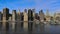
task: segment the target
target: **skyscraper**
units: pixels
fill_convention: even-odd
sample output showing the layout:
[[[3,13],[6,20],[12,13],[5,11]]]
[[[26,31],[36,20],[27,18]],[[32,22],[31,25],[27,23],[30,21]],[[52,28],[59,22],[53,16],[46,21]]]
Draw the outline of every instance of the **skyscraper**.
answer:
[[[33,20],[35,20],[35,9],[32,9],[33,15]]]
[[[2,21],[2,16],[3,18],[1,11],[0,13],[0,21]],[[0,22],[0,25],[2,25],[2,22]]]
[[[48,9],[46,12],[46,17],[45,15],[46,21],[50,21],[51,16],[50,15]]]
[[[5,21],[9,19],[9,9],[8,8],[4,8],[3,11],[3,26],[4,26],[8,23]]]
[[[33,13],[31,9],[29,9],[28,12],[28,21],[33,21]]]
[[[20,19],[21,15],[20,17],[21,13],[20,15],[20,10],[18,10],[17,15],[17,21],[20,21],[21,17]]]
[[[17,19],[16,10],[13,10],[12,13],[12,21],[15,21]]]
[[[25,30],[28,29],[28,16],[27,9],[25,9],[23,13],[24,15],[24,21],[23,26]]]
[[[24,15],[24,21],[28,21],[28,17],[27,10],[26,8],[23,13]]]
[[[35,19],[39,20],[39,18],[38,13],[35,13]]]
[[[13,10],[12,13],[12,29],[15,29],[16,27],[16,23],[17,17],[16,10]]]
[[[24,16],[22,11],[20,15],[21,21],[24,21]],[[23,27],[23,22],[19,23],[21,24],[21,27]]]
[[[2,21],[2,13],[0,11],[0,21]]]
[[[48,9],[46,12],[46,16],[50,16]]]
[[[40,10],[39,13],[40,21],[43,21],[45,17],[44,12],[43,14],[43,10]]]
[[[3,20],[8,20],[9,18],[9,9],[8,8],[4,8],[3,11]]]
[[[21,20],[22,22],[24,20],[24,16],[22,11],[20,16]]]
[[[28,12],[28,21],[33,21],[33,13],[31,9],[29,9]],[[31,30],[32,30],[33,26],[33,22],[28,22],[28,29]]]

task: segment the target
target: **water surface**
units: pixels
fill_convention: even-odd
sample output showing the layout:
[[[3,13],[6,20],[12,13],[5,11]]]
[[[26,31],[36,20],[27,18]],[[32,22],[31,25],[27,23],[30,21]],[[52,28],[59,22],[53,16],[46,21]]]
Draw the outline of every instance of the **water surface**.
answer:
[[[15,28],[13,30],[12,28],[12,24],[10,23],[8,24],[10,25],[4,28],[0,23],[0,34],[22,34],[20,33],[25,34],[34,34],[32,33],[37,34],[39,33],[44,34],[48,34],[46,33],[51,34],[58,34],[56,33],[60,34],[60,25],[52,25],[46,24],[48,25],[39,24],[29,23],[27,27],[27,24],[26,26],[22,23],[19,22],[15,24]],[[23,23],[27,23],[29,22],[25,22]]]

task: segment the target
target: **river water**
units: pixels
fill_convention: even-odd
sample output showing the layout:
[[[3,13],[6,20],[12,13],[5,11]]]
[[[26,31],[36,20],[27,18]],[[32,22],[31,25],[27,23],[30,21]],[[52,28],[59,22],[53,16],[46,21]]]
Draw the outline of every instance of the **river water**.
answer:
[[[29,23],[28,29],[26,25],[26,27],[24,30],[23,23],[16,23],[15,28],[13,30],[10,22],[8,27],[10,28],[5,27],[7,28],[3,28],[3,27],[0,23],[0,34],[39,34],[37,33],[44,34],[60,34],[60,25],[52,25],[46,24],[48,25],[40,24],[34,24],[30,23],[32,24]]]

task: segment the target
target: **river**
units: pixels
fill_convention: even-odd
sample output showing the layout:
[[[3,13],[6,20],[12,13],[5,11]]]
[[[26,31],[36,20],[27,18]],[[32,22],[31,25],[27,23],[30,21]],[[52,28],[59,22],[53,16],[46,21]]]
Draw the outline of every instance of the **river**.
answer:
[[[3,28],[3,27],[0,23],[0,34],[39,34],[37,33],[46,34],[60,34],[60,25],[54,25],[44,24],[46,25],[40,24],[30,24],[29,22],[29,26],[25,25],[27,26],[23,27],[23,23],[18,23],[16,24],[14,29],[13,30],[10,22],[8,27],[10,28],[5,28],[7,29]],[[25,29],[25,27],[26,27],[26,28]]]

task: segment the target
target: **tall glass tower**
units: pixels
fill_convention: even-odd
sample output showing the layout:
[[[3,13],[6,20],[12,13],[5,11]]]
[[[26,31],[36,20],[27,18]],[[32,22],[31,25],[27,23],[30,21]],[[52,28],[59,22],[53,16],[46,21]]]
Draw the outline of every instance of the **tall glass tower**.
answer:
[[[28,12],[28,21],[33,21],[33,13],[31,9],[29,9]]]
[[[4,8],[3,11],[3,27],[5,27],[3,28],[8,27],[8,22],[7,21],[9,18],[9,9],[8,8]]]

